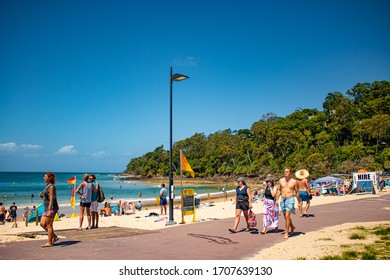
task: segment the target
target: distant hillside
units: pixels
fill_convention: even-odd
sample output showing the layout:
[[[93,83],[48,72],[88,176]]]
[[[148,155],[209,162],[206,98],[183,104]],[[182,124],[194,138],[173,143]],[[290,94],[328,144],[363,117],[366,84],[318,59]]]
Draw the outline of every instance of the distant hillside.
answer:
[[[309,169],[311,174],[316,177],[333,173],[350,173],[362,169],[381,171],[390,169],[390,83],[386,81],[378,81],[371,83],[359,83],[345,93],[335,92],[329,93],[323,103],[323,110],[311,109],[300,109],[283,118],[271,113],[267,113],[250,128],[232,131],[229,129],[221,130],[207,136],[203,133],[197,133],[186,139],[176,142],[173,147],[173,163],[177,174],[180,174],[179,150],[182,149],[197,177],[229,176],[242,175],[253,177],[265,177],[268,173],[279,174],[284,167],[288,166],[295,170],[302,168]],[[169,176],[169,150],[165,150],[163,146],[159,146],[155,150],[140,157],[131,159],[124,173],[145,177]]]

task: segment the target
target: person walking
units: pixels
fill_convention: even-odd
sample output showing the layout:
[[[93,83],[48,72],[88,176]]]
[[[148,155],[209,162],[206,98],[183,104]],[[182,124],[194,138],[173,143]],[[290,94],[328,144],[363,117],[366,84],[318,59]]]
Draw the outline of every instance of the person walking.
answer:
[[[165,185],[164,183],[161,184],[160,197],[160,205],[161,215],[167,215],[167,199],[168,191],[166,190]]]
[[[87,230],[91,229],[91,219],[90,212],[92,193],[92,185],[90,181],[88,173],[83,175],[83,180],[84,180],[79,186],[76,191],[76,193],[80,195],[80,207],[79,226],[78,231],[81,231],[82,229],[83,222],[84,218],[84,213],[86,210],[88,225]]]
[[[237,229],[240,222],[240,217],[242,212],[243,213],[245,218],[246,223],[246,227],[245,231],[250,231],[250,227],[248,221],[248,212],[252,207],[252,197],[251,192],[248,186],[246,185],[245,180],[242,176],[237,179],[238,185],[236,188],[236,202],[235,219],[233,228],[228,230],[232,233],[237,233]]]
[[[54,185],[55,181],[55,176],[53,172],[49,172],[44,175],[44,180],[46,184],[45,189],[40,193],[40,197],[43,198],[44,210],[40,221],[40,225],[48,234],[48,242],[40,246],[43,248],[52,247],[55,242],[59,240],[59,238],[54,232],[53,223],[55,216],[59,209],[56,193],[56,189]]]
[[[264,192],[265,197],[263,203],[263,230],[259,233],[263,234],[267,233],[268,228],[273,228],[276,233],[278,230],[279,211],[278,200],[279,192],[278,187],[274,185],[274,179],[269,175],[265,178],[266,186]]]
[[[305,169],[300,169],[302,170],[298,170],[295,174],[296,179],[297,177],[297,181],[299,192],[299,197],[298,206],[301,218],[304,217],[308,217],[308,210],[310,206],[310,202],[311,198],[310,193],[310,186],[307,179],[309,176],[309,171]],[[305,209],[303,213],[302,214],[303,206],[303,202],[306,202]]]
[[[284,238],[287,239],[289,238],[289,233],[294,232],[295,228],[291,219],[291,214],[295,212],[295,197],[296,195],[298,202],[300,198],[297,181],[291,177],[291,172],[292,174],[291,168],[284,168],[284,177],[280,179],[281,196],[280,205],[285,221],[285,227]]]

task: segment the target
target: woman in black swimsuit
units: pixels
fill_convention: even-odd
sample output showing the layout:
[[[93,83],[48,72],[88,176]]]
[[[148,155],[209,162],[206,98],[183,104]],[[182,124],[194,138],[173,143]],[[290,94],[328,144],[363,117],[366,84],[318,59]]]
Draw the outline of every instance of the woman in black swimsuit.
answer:
[[[40,193],[40,197],[42,197],[44,202],[44,212],[42,215],[40,223],[41,227],[48,233],[48,243],[41,245],[42,248],[54,246],[52,245],[60,238],[54,233],[53,224],[54,218],[59,209],[56,196],[56,189],[54,185],[55,181],[55,174],[49,172],[44,175],[44,180],[46,184],[44,191]]]

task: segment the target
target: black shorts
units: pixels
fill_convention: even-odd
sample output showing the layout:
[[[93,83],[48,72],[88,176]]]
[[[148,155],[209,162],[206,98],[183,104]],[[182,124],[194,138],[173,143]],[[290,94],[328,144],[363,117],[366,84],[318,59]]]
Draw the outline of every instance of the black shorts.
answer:
[[[80,206],[83,207],[90,208],[91,206],[91,202],[80,202]]]
[[[240,201],[236,202],[236,209],[239,209],[244,211],[248,211],[249,209],[249,201]]]

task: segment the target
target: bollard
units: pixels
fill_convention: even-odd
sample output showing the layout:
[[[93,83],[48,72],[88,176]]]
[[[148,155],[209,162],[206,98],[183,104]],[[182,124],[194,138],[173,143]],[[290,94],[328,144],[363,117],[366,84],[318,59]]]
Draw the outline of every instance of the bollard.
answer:
[[[28,224],[29,213],[29,209],[27,206],[24,211],[26,211],[24,213],[25,221],[25,225],[27,228]]]
[[[36,217],[35,221],[37,227],[38,224],[38,210],[35,210],[35,219]]]

